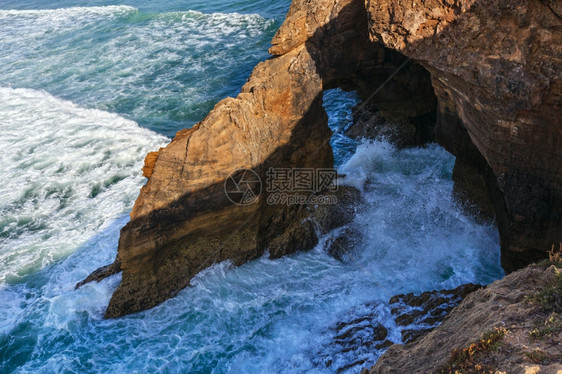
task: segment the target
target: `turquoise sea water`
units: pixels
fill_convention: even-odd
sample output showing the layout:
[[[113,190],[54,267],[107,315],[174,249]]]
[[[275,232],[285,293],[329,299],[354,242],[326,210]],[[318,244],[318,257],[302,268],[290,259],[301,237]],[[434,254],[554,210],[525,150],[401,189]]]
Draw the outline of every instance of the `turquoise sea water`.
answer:
[[[353,254],[344,264],[328,256],[323,248],[338,232],[327,234],[315,249],[273,261],[263,258],[237,268],[225,261],[202,272],[176,297],[151,310],[115,320],[102,320],[102,315],[120,275],[74,290],[74,285],[93,270],[114,260],[118,236],[144,180],[139,173],[146,153],[166,144],[176,131],[199,122],[220,98],[236,95],[256,63],[266,58],[270,40],[289,7],[289,1],[127,1],[0,1],[0,295],[0,372],[132,372],[277,373],[356,371],[375,362],[381,352],[359,347],[347,353],[336,345],[334,325],[374,312],[378,322],[388,328],[391,341],[400,341],[400,330],[389,316],[388,297],[400,292],[417,292],[455,286],[467,282],[488,283],[501,276],[497,231],[491,226],[477,223],[461,211],[451,197],[453,157],[437,146],[399,151],[383,140],[358,143],[338,134],[333,141],[337,162],[348,183],[359,186],[365,199],[349,227],[359,233]],[[349,124],[350,110],[356,101],[353,94],[334,90],[324,95],[332,129]]]

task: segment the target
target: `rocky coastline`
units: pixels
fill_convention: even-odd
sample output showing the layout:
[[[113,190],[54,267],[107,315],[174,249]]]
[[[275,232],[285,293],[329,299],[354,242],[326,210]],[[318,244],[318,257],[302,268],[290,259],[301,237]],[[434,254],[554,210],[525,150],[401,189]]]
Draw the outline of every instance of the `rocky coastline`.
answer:
[[[415,1],[381,0],[294,0],[285,21],[272,40],[271,58],[257,65],[238,96],[220,101],[203,121],[190,129],[179,131],[168,146],[147,155],[143,173],[148,179],[134,206],[129,223],[122,229],[115,262],[94,272],[85,281],[98,281],[121,270],[123,279],[112,297],[105,315],[108,319],[148,309],[173,296],[189,284],[191,278],[211,264],[231,259],[237,266],[269,252],[272,258],[311,248],[318,242],[316,222],[327,231],[348,221],[348,210],[359,198],[353,190],[343,190],[340,205],[324,211],[302,203],[290,206],[267,204],[268,192],[260,191],[254,204],[236,204],[224,194],[224,181],[239,170],[252,170],[264,181],[270,168],[332,168],[333,161],[327,117],[322,104],[322,91],[335,87],[356,91],[363,102],[355,114],[356,126],[350,130],[354,136],[375,136],[389,132],[400,135],[394,140],[402,147],[437,142],[457,157],[453,175],[456,193],[486,219],[496,220],[501,242],[502,265],[508,274],[547,256],[546,250],[562,239],[562,87],[562,4],[546,0],[427,0]],[[423,343],[393,346],[383,355],[373,372],[406,372],[419,363],[420,372],[431,372],[446,364],[446,353],[420,351],[432,341],[437,346],[445,334],[452,334],[454,342],[449,348],[462,348],[486,329],[498,327],[491,320],[508,319],[509,308],[489,306],[496,296],[516,285],[519,294],[505,297],[509,305],[521,304],[525,288],[536,292],[534,278],[550,282],[557,267],[540,269],[535,266],[522,269],[487,287],[469,295],[442,325],[422,338]],[[489,321],[471,326],[465,334],[455,333],[453,326],[466,323],[471,308],[488,308]],[[415,361],[412,356],[435,356],[431,368]]]
[[[562,283],[561,262],[556,265],[545,262],[541,264],[534,264],[512,273],[488,286],[471,293],[452,311],[437,328],[413,341],[391,346],[379,359],[374,367],[362,373],[540,373],[556,374],[562,372],[562,358],[560,347],[562,340],[562,302]]]

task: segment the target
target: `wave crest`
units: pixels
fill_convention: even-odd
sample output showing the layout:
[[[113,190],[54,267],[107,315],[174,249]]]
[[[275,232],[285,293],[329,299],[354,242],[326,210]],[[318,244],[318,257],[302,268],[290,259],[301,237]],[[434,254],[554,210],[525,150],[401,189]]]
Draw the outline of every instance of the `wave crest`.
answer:
[[[140,172],[145,154],[168,142],[165,137],[139,127],[136,123],[114,114],[98,110],[82,108],[68,101],[61,100],[41,91],[0,87],[0,119],[3,135],[0,139],[0,163],[3,177],[0,190],[0,283],[12,277],[18,277],[42,267],[69,253],[131,208],[139,188],[144,182]]]

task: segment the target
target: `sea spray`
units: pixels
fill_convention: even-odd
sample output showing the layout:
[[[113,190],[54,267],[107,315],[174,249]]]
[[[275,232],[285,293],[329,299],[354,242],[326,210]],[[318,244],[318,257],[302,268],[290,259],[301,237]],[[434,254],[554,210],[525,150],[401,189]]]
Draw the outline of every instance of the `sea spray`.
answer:
[[[257,61],[264,58],[272,35],[288,8],[289,2],[192,2],[187,6],[179,0],[164,3],[132,1],[133,7],[73,7],[79,2],[67,0],[68,7],[51,12],[37,9],[0,12],[0,95],[3,189],[1,194],[4,224],[0,244],[0,372],[127,372],[134,371],[272,373],[356,371],[375,362],[381,350],[364,348],[350,353],[341,351],[334,326],[369,316],[388,330],[388,340],[400,342],[400,331],[389,314],[388,298],[394,294],[454,286],[466,282],[487,283],[501,276],[497,231],[491,225],[479,224],[457,207],[451,195],[453,157],[436,145],[399,151],[383,140],[356,142],[338,133],[332,142],[344,181],[361,189],[365,201],[348,227],[358,234],[351,255],[343,263],[326,254],[326,245],[338,232],[328,233],[313,250],[274,260],[264,257],[237,268],[227,261],[203,270],[179,295],[148,311],[113,320],[103,320],[104,310],[120,279],[120,274],[74,291],[74,284],[94,269],[114,260],[120,229],[128,220],[128,212],[145,179],[139,175],[144,155],[170,140],[137,126],[145,126],[169,136],[201,119],[219,99],[236,94]],[[325,104],[333,130],[349,126],[355,95],[338,91],[327,92]],[[39,2],[18,1],[14,6],[32,7]]]
[[[0,87],[0,119],[3,135],[0,139],[0,159],[2,166],[2,183],[0,187],[0,258],[2,265],[0,282],[16,282],[21,277],[45,267],[72,252],[131,208],[140,187],[145,181],[140,174],[145,153],[165,144],[168,139],[117,115],[93,109],[84,109],[70,102],[58,99],[44,92],[26,89],[16,89]]]
[[[180,129],[191,126],[205,116],[217,101],[228,95],[235,96],[257,62],[266,58],[269,42],[276,23],[257,14],[221,13],[204,13],[192,10],[158,13],[145,12],[129,6],[109,6],[105,7],[77,7],[49,10],[0,10],[0,48],[10,53],[0,54],[0,85],[47,90],[51,94],[86,107],[119,113],[147,127],[171,137]]]

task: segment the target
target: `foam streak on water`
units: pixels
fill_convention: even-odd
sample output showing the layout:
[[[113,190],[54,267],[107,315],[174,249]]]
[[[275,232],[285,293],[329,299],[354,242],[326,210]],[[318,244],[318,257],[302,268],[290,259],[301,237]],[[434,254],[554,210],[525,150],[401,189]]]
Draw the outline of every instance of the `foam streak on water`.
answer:
[[[180,129],[202,119],[217,101],[227,95],[236,94],[256,62],[265,57],[269,38],[275,23],[256,14],[220,13],[206,14],[193,10],[161,13],[146,13],[129,6],[108,6],[104,7],[78,7],[50,10],[0,10],[0,49],[9,52],[0,54],[0,84],[5,86],[44,89],[51,93],[84,106],[123,114],[144,125],[170,136]]]
[[[373,364],[381,351],[363,346],[345,352],[337,340],[336,324],[368,317],[388,328],[390,341],[399,342],[401,334],[390,315],[388,297],[400,292],[417,292],[455,286],[467,282],[488,283],[501,275],[497,231],[490,225],[478,224],[459,209],[451,196],[453,157],[437,145],[400,151],[383,140],[356,142],[338,133],[332,142],[340,172],[348,176],[341,182],[356,185],[365,197],[352,223],[323,237],[315,249],[273,261],[265,257],[236,268],[228,262],[217,264],[195,276],[191,287],[151,310],[115,320],[102,320],[103,313],[121,275],[74,290],[74,285],[95,269],[114,260],[120,230],[145,179],[139,175],[145,154],[170,141],[138,124],[168,136],[202,118],[219,98],[236,93],[257,61],[267,57],[265,51],[288,1],[268,7],[264,1],[171,0],[166,2],[130,0],[131,6],[110,6],[111,0],[64,0],[65,8],[49,10],[33,9],[37,3],[52,8],[52,1],[10,1],[6,4],[30,10],[0,10],[0,307],[0,373],[96,372],[329,373],[345,368],[350,373]],[[355,96],[338,91],[327,92],[325,105],[333,129],[348,126]],[[343,229],[350,229],[357,244],[343,263],[325,254],[325,248]]]
[[[144,155],[149,151],[165,143],[166,139],[162,136],[141,128],[135,123],[113,114],[97,110],[83,109],[69,102],[57,99],[43,92],[31,90],[0,87],[0,126],[2,133],[0,140],[0,163],[2,167],[2,182],[0,188],[0,284],[7,280],[15,281],[20,277],[43,267],[70,253],[96,233],[130,209],[144,178],[140,174]]]
[[[272,261],[264,257],[235,269],[227,262],[216,265],[200,273],[192,282],[193,287],[185,289],[176,297],[150,310],[116,320],[104,321],[101,317],[109,296],[119,280],[117,276],[98,284],[90,284],[74,292],[71,286],[83,272],[83,262],[90,257],[97,258],[100,250],[112,253],[118,237],[117,228],[109,227],[69,259],[33,276],[24,284],[5,288],[0,295],[7,299],[11,294],[27,295],[8,303],[6,314],[16,311],[19,318],[8,324],[12,340],[5,339],[0,344],[13,358],[5,365],[8,369],[21,365],[23,371],[58,371],[64,369],[82,372],[119,372],[125,370],[178,372],[259,373],[333,372],[360,360],[361,364],[349,367],[346,372],[357,372],[361,366],[372,365],[381,352],[366,348],[344,353],[334,342],[337,336],[334,327],[339,321],[350,321],[369,314],[389,330],[389,340],[400,342],[400,329],[393,322],[387,302],[390,296],[400,292],[416,292],[454,286],[467,282],[488,283],[500,275],[497,235],[493,227],[476,223],[458,209],[451,197],[452,183],[450,179],[453,158],[438,146],[399,151],[383,141],[361,143],[355,154],[340,167],[348,182],[358,185],[363,191],[366,201],[349,227],[360,230],[357,247],[347,262],[340,262],[325,254],[324,246],[335,233],[328,234],[314,250]]]

